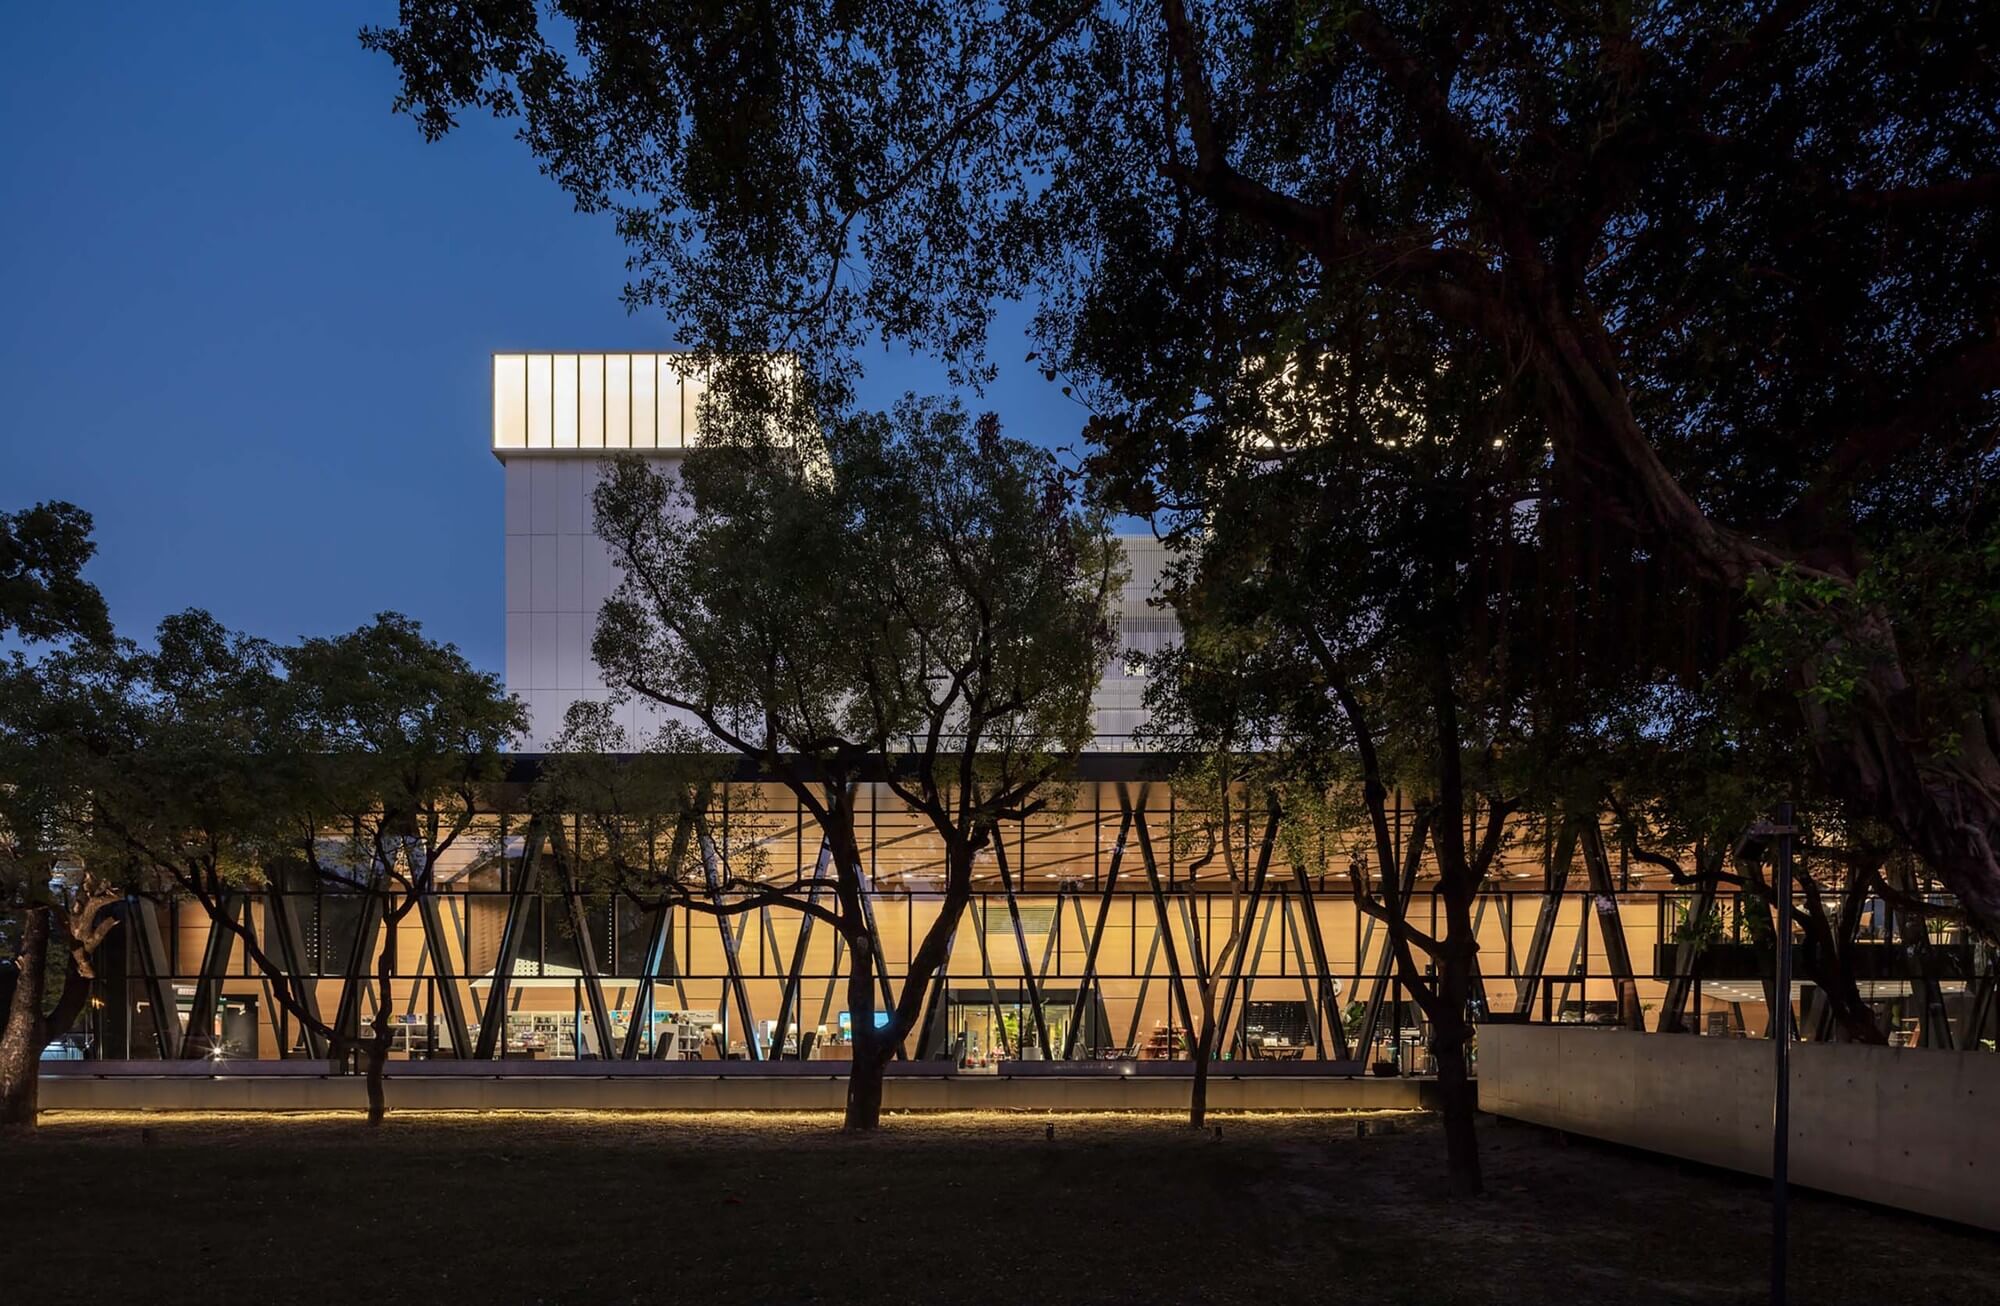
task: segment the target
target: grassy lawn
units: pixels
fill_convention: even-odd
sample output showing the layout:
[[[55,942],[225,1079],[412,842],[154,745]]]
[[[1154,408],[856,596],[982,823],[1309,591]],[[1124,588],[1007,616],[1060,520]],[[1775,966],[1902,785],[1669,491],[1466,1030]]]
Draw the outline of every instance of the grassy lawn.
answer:
[[[1221,1136],[1192,1136],[1173,1118],[976,1115],[894,1118],[876,1139],[843,1138],[832,1117],[723,1115],[400,1115],[373,1133],[349,1117],[158,1117],[53,1114],[34,1136],[0,1141],[0,1302],[49,1302],[1251,1302],[1465,1303],[1762,1302],[1768,1211],[1762,1184],[1490,1121],[1482,1132],[1490,1195],[1456,1206],[1439,1197],[1442,1143],[1427,1116],[1368,1117],[1396,1131],[1356,1138],[1354,1116],[1222,1117]],[[1803,1303],[2000,1301],[2000,1239],[1842,1201],[1798,1194],[1793,1207],[1795,1300]]]

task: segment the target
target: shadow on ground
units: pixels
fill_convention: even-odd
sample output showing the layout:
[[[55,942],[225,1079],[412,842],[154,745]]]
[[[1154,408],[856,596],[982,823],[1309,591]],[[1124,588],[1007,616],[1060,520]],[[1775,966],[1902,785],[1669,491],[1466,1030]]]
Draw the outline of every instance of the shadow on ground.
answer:
[[[824,1115],[404,1115],[371,1132],[353,1118],[55,1115],[31,1138],[0,1139],[0,1222],[9,1254],[5,1301],[598,1302],[1285,1302],[1426,1303],[1763,1302],[1768,1210],[1760,1183],[1490,1121],[1482,1131],[1489,1195],[1456,1205],[1441,1197],[1442,1142],[1428,1116],[1222,1117],[1220,1138],[1164,1117],[976,1115],[892,1118],[878,1138],[844,1138]],[[1803,1195],[1794,1200],[1794,1300],[1811,1303],[2000,1301],[2000,1239],[1837,1199]]]

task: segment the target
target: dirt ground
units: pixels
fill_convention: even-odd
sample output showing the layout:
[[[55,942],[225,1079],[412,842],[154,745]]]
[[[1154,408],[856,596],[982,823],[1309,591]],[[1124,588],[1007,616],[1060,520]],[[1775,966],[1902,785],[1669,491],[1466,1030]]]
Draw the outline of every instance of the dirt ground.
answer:
[[[877,1138],[842,1137],[833,1117],[813,1115],[398,1115],[377,1132],[349,1117],[54,1115],[33,1136],[0,1141],[0,1302],[109,1302],[1095,1302],[1616,1303],[1765,1301],[1768,1213],[1764,1184],[1489,1120],[1481,1128],[1489,1195],[1456,1205],[1441,1197],[1442,1142],[1429,1116],[1375,1115],[1222,1116],[1218,1138],[1166,1117],[989,1114],[893,1118]],[[1793,1201],[1793,1300],[1803,1303],[2000,1302],[2000,1239],[1828,1197],[1800,1194]]]

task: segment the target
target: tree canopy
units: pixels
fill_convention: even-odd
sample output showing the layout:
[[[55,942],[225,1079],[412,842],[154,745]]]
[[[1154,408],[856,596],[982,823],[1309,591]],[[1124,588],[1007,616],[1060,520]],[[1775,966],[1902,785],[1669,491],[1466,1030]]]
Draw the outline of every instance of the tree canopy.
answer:
[[[891,412],[835,417],[824,430],[766,431],[756,419],[734,426],[726,408],[711,438],[670,471],[631,456],[617,461],[595,494],[596,523],[624,577],[601,613],[592,651],[613,687],[658,706],[787,787],[820,831],[837,907],[819,907],[816,884],[771,886],[747,903],[779,902],[829,919],[847,940],[853,960],[848,999],[858,1037],[848,1123],[870,1129],[879,1113],[881,1067],[914,1026],[970,896],[974,859],[985,852],[1005,861],[998,830],[1057,800],[1070,763],[1093,734],[1092,693],[1115,645],[1112,606],[1124,580],[1122,556],[1100,510],[1079,506],[1050,453],[1002,434],[993,418],[972,419],[955,405],[909,399]],[[877,965],[854,807],[861,781],[883,782],[926,820],[946,849],[942,907],[915,950],[901,994],[891,995]],[[879,1029],[873,1017],[878,978],[889,1008]],[[715,869],[704,837],[703,873],[713,891]]]
[[[1993,7],[1969,3],[1583,6],[1162,1],[1159,5],[804,0],[752,9],[491,0],[467,5],[410,0],[396,25],[363,34],[403,75],[399,105],[436,137],[471,110],[519,121],[527,146],[585,210],[614,210],[634,256],[633,300],[663,306],[686,339],[720,355],[787,348],[827,396],[845,394],[860,341],[879,334],[937,353],[974,381],[989,375],[985,335],[997,300],[1024,297],[1037,307],[1040,363],[1089,405],[1097,489],[1132,510],[1200,513],[1251,430],[1282,456],[1378,393],[1427,386],[1441,365],[1468,379],[1451,403],[1463,417],[1499,409],[1501,448],[1540,521],[1528,600],[1598,584],[1598,566],[1615,562],[1611,618],[1542,629],[1543,665],[1588,664],[1605,632],[1698,626],[1677,661],[1689,681],[1747,655],[1795,705],[1826,781],[1919,850],[1989,932],[2000,922],[2000,712],[1980,650],[1994,641],[1989,560],[2000,353],[2000,153]],[[1285,430],[1259,415],[1278,376],[1312,396],[1317,417]],[[1368,545],[1352,535],[1334,553],[1349,565]]]

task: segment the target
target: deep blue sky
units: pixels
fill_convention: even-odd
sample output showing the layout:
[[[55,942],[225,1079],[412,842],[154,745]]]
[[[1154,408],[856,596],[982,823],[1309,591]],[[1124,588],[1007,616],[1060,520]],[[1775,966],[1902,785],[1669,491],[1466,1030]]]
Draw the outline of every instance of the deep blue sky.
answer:
[[[0,34],[0,509],[65,497],[95,514],[101,548],[91,570],[124,633],[145,637],[164,613],[205,606],[229,624],[280,640],[350,628],[384,608],[407,612],[496,672],[503,662],[502,504],[499,468],[488,453],[488,355],[493,349],[670,348],[669,323],[622,308],[623,248],[605,218],[578,216],[505,127],[481,120],[433,147],[389,109],[394,69],[356,44],[358,25],[392,18],[394,7],[273,4],[15,6]],[[1057,444],[1073,442],[1082,412],[1016,361],[981,406],[998,408],[1011,431]],[[869,361],[871,403],[939,384],[934,370],[883,354]],[[1015,327],[995,355],[1019,361]]]

